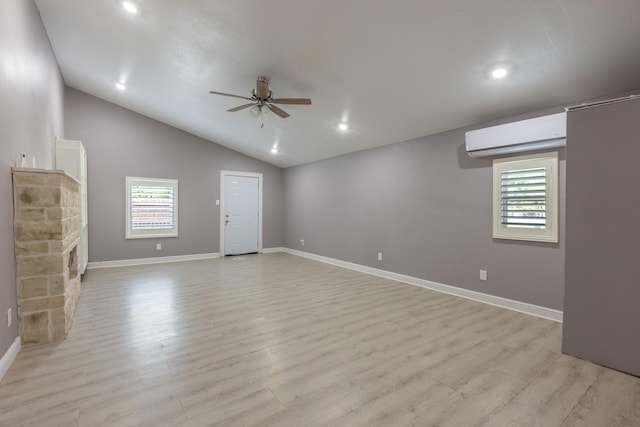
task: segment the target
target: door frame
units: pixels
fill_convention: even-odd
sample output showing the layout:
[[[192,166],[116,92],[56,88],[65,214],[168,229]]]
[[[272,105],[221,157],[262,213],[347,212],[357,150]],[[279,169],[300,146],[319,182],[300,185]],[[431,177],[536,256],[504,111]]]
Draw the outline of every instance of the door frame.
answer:
[[[224,214],[225,210],[225,184],[227,176],[237,176],[258,178],[258,253],[262,253],[262,240],[263,196],[263,174],[250,172],[232,171],[221,170],[220,177],[220,210],[219,208],[220,226],[220,257],[225,257],[225,218]]]

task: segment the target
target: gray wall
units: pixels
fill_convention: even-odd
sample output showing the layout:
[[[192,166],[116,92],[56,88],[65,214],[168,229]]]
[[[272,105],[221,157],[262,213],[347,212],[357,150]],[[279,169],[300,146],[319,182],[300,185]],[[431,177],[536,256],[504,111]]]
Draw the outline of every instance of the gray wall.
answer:
[[[280,168],[249,157],[71,88],[67,87],[65,95],[65,126],[67,138],[81,140],[88,154],[89,261],[102,261],[219,252],[219,207],[215,206],[215,200],[220,198],[220,170],[263,172],[264,183],[263,228],[263,248],[283,246],[284,225],[283,210],[283,174]],[[126,176],[179,179],[179,237],[175,238],[125,240],[125,180]],[[162,251],[156,251],[156,242],[162,243]]]
[[[568,116],[567,178],[567,213],[564,320],[563,331],[563,352],[640,376],[640,274],[638,268],[640,252],[640,228],[637,220],[640,216],[640,170],[638,163],[640,156],[640,99],[632,101],[570,112]]]
[[[52,147],[53,137],[63,135],[63,81],[35,4],[29,0],[2,0],[0,5],[0,163],[2,170],[0,181],[0,358],[4,355],[17,336],[16,295],[13,236],[13,206],[11,169],[20,153],[26,153],[30,166],[35,155],[37,167],[51,168],[53,164]],[[6,314],[8,307],[13,309],[14,322],[11,328],[6,327]]]
[[[492,160],[469,158],[464,150],[465,128],[291,168],[285,170],[285,242],[287,247],[485,293],[556,309],[562,309],[564,261],[564,164],[562,151],[560,166],[560,244],[527,243],[492,239]],[[528,115],[475,126],[482,127],[532,117]],[[479,269],[488,269],[488,282],[479,281]],[[377,252],[383,252],[383,261],[377,261]],[[305,247],[300,246],[299,239],[305,239]],[[535,114],[550,114],[558,109]]]

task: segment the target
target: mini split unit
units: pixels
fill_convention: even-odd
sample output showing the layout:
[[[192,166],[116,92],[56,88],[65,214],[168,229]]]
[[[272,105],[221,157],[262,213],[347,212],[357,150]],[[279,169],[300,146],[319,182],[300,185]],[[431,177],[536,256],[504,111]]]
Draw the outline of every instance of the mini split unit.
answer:
[[[466,132],[465,143],[467,154],[472,157],[483,157],[562,147],[566,146],[566,112],[556,114],[495,126]]]

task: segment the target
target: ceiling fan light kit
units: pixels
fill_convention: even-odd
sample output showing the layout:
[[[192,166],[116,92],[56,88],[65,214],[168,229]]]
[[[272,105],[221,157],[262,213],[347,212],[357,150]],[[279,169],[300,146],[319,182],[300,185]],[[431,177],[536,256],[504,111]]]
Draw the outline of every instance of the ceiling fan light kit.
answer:
[[[290,116],[287,112],[275,105],[276,104],[303,105],[311,105],[311,100],[307,98],[273,98],[272,90],[269,90],[269,80],[265,77],[259,76],[256,83],[256,88],[252,90],[251,97],[248,97],[221,92],[213,91],[208,92],[211,94],[232,97],[247,100],[251,102],[226,110],[229,112],[236,112],[247,108],[251,108],[251,112],[257,116],[263,117],[265,113],[272,112],[282,118],[286,118]]]
[[[264,128],[264,123],[265,117],[267,117],[271,114],[269,109],[264,107],[264,106],[259,105],[255,104],[250,108],[250,112],[256,120],[259,120],[260,124],[260,128]]]

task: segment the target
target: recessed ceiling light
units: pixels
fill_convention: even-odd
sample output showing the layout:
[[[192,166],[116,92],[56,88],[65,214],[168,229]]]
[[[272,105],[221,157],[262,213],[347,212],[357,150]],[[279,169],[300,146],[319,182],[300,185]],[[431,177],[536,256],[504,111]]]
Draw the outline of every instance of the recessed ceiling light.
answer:
[[[126,86],[123,83],[119,82],[117,83],[115,84],[117,85],[115,85],[117,89],[121,91],[125,91],[126,90]]]
[[[128,12],[132,14],[137,14],[138,10],[137,6],[133,3],[128,1],[124,1],[122,4],[123,8]]]
[[[491,77],[495,79],[501,79],[507,77],[509,73],[509,71],[506,67],[502,66],[496,66],[491,72]]]
[[[346,132],[349,128],[348,124],[344,122],[343,122],[338,125],[338,129],[344,132],[345,130]]]
[[[272,154],[278,154],[278,150],[277,147],[272,147],[274,148],[270,148],[272,149],[270,150]]]

